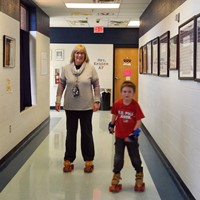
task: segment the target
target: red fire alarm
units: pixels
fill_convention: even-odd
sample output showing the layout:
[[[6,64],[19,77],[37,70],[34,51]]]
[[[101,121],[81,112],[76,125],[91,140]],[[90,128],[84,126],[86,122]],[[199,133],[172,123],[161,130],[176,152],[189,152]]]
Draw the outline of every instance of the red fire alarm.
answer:
[[[94,29],[94,33],[104,33],[104,27],[102,26],[95,26]]]

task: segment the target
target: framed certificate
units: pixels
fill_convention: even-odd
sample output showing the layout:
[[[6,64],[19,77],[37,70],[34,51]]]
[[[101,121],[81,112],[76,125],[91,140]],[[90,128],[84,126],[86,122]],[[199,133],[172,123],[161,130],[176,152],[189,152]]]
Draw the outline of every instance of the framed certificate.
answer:
[[[147,72],[147,45],[144,45],[143,48],[143,62],[142,60],[143,64],[143,74],[146,74]]]
[[[62,49],[56,49],[55,51],[56,55],[55,56],[55,60],[59,61],[63,61],[64,59],[64,50]]]
[[[196,61],[195,76],[195,81],[200,81],[200,16],[199,14],[196,18]]]
[[[14,68],[15,66],[15,61],[16,57],[15,59],[16,53],[16,40],[13,38],[6,35],[4,35],[3,38],[3,66],[9,68]]]
[[[140,47],[139,50],[139,73],[142,74],[143,72],[143,47]]]
[[[187,21],[180,26],[179,27],[179,74],[179,79],[193,80],[194,78],[194,73],[195,65],[194,67],[195,55],[195,31],[195,22],[194,18],[191,18],[191,19]]]
[[[177,70],[178,68],[178,59],[179,61],[178,57],[179,53],[178,40],[179,35],[177,35],[173,37],[170,40],[170,60],[169,69],[172,70]]]
[[[147,44],[147,74],[151,74],[152,72],[152,44],[153,43],[149,42]]]
[[[160,56],[158,57],[160,57],[159,62],[159,76],[161,76],[168,77],[169,75],[169,37],[170,33],[168,30],[167,32],[160,36],[159,39],[160,50],[159,52]]]
[[[158,37],[152,40],[152,74],[157,75],[158,77],[159,73],[159,39]]]

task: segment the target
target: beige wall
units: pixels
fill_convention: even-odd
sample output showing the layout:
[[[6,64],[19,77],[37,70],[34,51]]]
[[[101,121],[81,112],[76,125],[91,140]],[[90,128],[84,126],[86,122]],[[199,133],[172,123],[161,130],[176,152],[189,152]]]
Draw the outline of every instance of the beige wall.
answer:
[[[19,40],[20,36],[19,21],[16,20],[1,12],[0,13],[0,22],[1,26],[0,33],[0,85],[0,149],[0,159],[1,159],[31,132],[47,118],[49,117],[49,47],[50,39],[46,36],[38,32],[34,32],[35,38],[35,65],[34,65],[36,72],[36,86],[35,90],[36,98],[36,104],[33,106],[22,112],[20,112],[20,65]],[[3,67],[3,35],[7,35],[16,39],[16,64],[15,68],[9,69]],[[41,75],[41,52],[47,52],[48,60],[48,74],[44,75]],[[11,83],[11,92],[6,92],[6,81],[9,79]],[[9,131],[11,126],[11,132]]]

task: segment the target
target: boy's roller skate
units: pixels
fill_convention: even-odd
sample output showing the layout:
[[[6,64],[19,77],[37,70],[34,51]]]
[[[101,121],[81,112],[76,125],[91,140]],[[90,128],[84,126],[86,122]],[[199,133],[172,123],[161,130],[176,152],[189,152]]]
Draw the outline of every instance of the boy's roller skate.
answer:
[[[94,166],[92,161],[86,161],[85,164],[84,172],[87,173],[92,173],[94,169]]]
[[[110,188],[109,186],[109,191],[112,192],[120,192],[122,188],[122,184],[119,184],[121,177],[120,178],[120,173],[116,173],[115,175],[114,173],[112,180]]]
[[[136,173],[135,178],[136,183],[135,181],[135,183],[134,190],[139,192],[143,192],[145,189],[145,183],[143,181],[143,172],[138,172],[140,173]]]
[[[69,160],[65,160],[64,163],[63,172],[67,173],[68,172],[72,172],[74,168],[74,166]]]

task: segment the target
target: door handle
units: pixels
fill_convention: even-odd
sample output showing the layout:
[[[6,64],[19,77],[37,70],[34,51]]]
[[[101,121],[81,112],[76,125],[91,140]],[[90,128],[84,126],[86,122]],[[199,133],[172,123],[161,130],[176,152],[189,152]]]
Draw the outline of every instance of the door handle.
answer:
[[[115,80],[119,80],[120,78],[119,77],[115,77]]]

